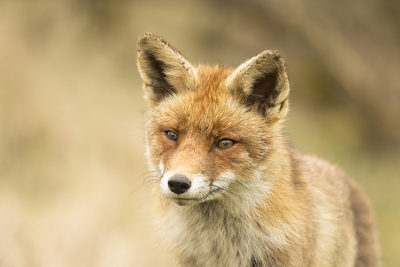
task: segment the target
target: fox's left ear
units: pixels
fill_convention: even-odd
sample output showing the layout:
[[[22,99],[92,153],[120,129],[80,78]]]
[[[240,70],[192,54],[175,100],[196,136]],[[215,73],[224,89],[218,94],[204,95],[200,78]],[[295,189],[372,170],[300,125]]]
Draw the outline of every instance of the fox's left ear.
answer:
[[[149,33],[146,33],[143,37],[138,40],[138,55],[137,60],[140,74],[144,83],[145,95],[151,105],[156,104],[166,97],[173,94],[186,90],[192,90],[194,87],[194,82],[196,73],[193,67],[178,51],[157,35]]]
[[[266,50],[255,57],[251,58],[237,68],[226,80],[226,85],[233,95],[238,97],[246,105],[260,113],[268,120],[272,122],[284,118],[288,110],[288,106],[289,84],[284,61],[276,51]]]

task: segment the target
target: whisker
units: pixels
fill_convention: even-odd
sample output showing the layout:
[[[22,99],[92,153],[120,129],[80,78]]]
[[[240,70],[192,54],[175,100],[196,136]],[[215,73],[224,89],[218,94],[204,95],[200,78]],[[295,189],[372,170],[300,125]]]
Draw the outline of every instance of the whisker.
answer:
[[[232,195],[240,198],[241,196],[235,192],[232,191],[227,188],[213,184],[210,186],[211,190],[212,191],[209,191],[214,193],[218,191],[222,191],[222,193],[228,193]]]
[[[146,184],[144,185],[154,182],[158,182],[160,181],[160,177],[159,177],[155,175],[149,175],[145,177],[142,180],[142,184]]]
[[[158,173],[155,171],[145,171],[141,173],[131,177],[127,185],[128,191],[129,191],[128,196],[130,196],[134,194],[140,189],[148,188],[148,185],[154,184],[159,182],[160,178]]]

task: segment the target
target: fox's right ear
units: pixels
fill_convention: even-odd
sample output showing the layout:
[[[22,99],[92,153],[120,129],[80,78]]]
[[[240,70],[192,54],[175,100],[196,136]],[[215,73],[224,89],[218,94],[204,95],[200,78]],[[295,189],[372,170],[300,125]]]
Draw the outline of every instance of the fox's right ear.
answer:
[[[140,74],[144,83],[145,95],[151,105],[157,104],[159,102],[164,98],[170,95],[186,90],[193,90],[196,73],[194,68],[178,51],[157,35],[146,33],[143,37],[138,40],[138,54],[137,61]]]

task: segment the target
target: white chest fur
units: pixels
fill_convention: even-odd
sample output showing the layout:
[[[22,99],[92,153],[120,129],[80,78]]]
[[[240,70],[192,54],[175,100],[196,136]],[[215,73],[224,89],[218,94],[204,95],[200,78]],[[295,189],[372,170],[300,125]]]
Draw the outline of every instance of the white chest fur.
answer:
[[[263,227],[247,213],[243,213],[239,216],[217,202],[208,202],[202,204],[190,207],[173,207],[167,217],[166,225],[168,234],[172,237],[174,247],[181,256],[183,263],[187,266],[266,266],[273,264],[273,260],[270,256],[272,249],[284,249],[286,241],[286,233],[280,230]]]

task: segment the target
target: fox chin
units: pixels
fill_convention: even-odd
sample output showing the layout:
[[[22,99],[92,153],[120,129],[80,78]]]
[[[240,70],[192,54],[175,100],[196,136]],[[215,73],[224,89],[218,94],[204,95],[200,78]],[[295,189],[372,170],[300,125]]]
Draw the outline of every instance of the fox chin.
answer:
[[[158,202],[163,232],[170,242],[172,251],[181,266],[341,266],[380,266],[380,251],[371,208],[367,197],[344,172],[330,163],[317,157],[303,154],[291,147],[282,130],[289,107],[289,82],[284,61],[277,51],[266,50],[235,68],[224,68],[206,65],[194,66],[176,49],[159,36],[149,33],[138,39],[138,64],[148,108],[145,121],[147,157],[151,171],[156,174],[157,183],[154,189]]]

